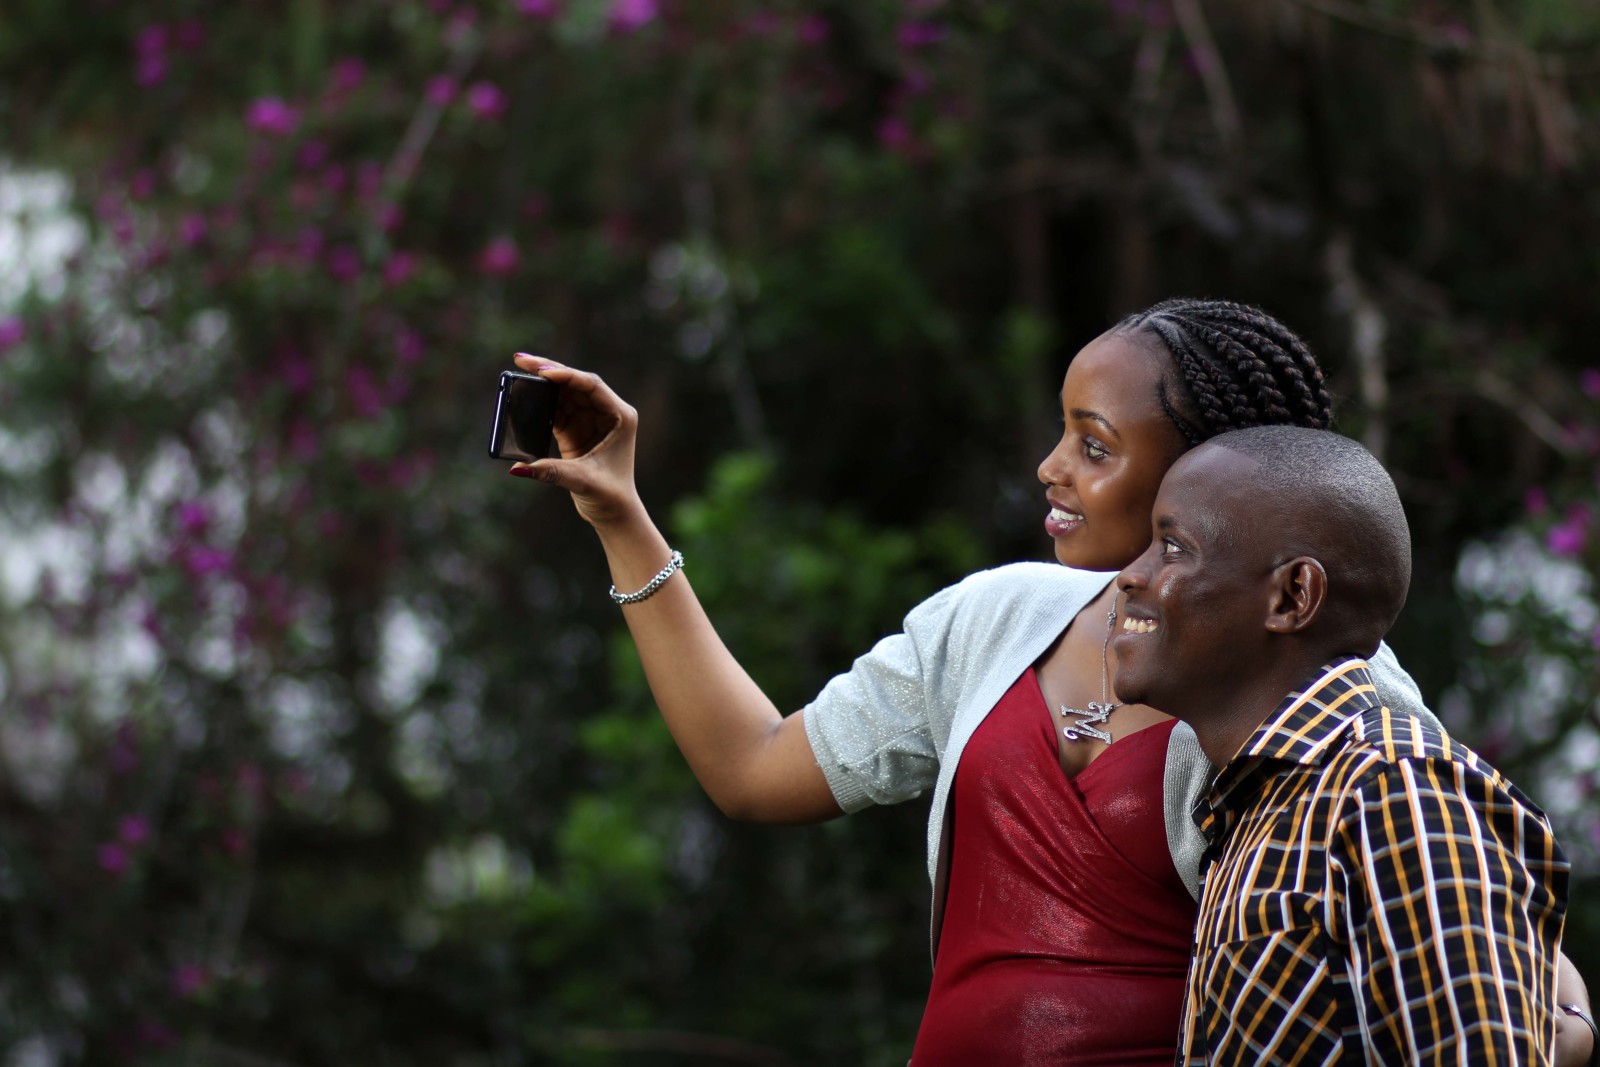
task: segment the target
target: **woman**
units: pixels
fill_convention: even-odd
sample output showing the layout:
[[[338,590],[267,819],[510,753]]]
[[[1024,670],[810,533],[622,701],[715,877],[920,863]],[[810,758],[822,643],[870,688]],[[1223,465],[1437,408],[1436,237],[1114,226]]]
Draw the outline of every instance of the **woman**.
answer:
[[[511,473],[561,485],[600,537],[653,693],[677,744],[713,801],[733,818],[777,822],[816,821],[933,791],[927,851],[933,888],[934,978],[911,1064],[1171,1064],[1193,929],[1200,839],[1188,811],[1211,770],[1188,728],[1149,708],[1118,704],[1108,682],[1116,670],[1108,639],[1118,623],[1113,575],[1149,545],[1151,508],[1162,475],[1187,448],[1224,430],[1269,422],[1326,427],[1331,405],[1315,361],[1301,339],[1259,309],[1227,302],[1178,300],[1126,319],[1077,353],[1061,390],[1064,436],[1039,468],[1058,565],[1017,564],[973,575],[913,609],[902,633],[886,638],[798,713],[784,717],[725,649],[638,497],[632,478],[636,413],[594,375],[521,354],[516,363],[564,385],[556,432],[562,458],[517,465]],[[1414,685],[1385,646],[1374,660],[1374,676],[1389,706],[1427,716]]]

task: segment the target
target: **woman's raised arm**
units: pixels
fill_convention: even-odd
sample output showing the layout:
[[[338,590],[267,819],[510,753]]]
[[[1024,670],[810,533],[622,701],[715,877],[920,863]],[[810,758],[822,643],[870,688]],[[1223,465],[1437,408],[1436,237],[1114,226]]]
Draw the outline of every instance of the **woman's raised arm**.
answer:
[[[645,669],[648,684],[673,737],[703,788],[724,813],[735,819],[769,822],[815,822],[842,814],[807,741],[802,713],[785,717],[730,654],[699,603],[684,572],[669,577],[651,597],[621,608]],[[511,473],[557,485],[571,493],[577,510],[599,535],[616,589],[627,594],[643,588],[667,563],[672,551],[641,502],[633,479],[637,413],[597,375],[519,353],[515,364],[561,385],[554,431],[561,458],[515,464]]]

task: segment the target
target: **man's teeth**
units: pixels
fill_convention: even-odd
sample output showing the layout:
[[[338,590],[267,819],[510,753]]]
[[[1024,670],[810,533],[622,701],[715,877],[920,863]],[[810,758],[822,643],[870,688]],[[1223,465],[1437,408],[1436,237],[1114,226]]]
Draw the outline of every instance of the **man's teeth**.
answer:
[[[1050,517],[1057,521],[1082,521],[1083,517],[1081,514],[1077,514],[1053,507],[1050,513]]]
[[[1158,624],[1152,621],[1138,620],[1131,618],[1124,618],[1123,628],[1124,632],[1145,633],[1152,632],[1158,628]]]

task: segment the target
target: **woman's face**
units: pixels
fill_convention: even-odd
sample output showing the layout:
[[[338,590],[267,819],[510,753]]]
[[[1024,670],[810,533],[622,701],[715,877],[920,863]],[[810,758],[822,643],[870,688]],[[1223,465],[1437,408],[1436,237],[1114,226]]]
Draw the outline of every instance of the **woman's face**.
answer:
[[[1061,441],[1038,467],[1050,509],[1044,526],[1054,540],[1056,557],[1062,564],[1090,570],[1119,570],[1138,557],[1151,541],[1151,509],[1165,471],[1188,449],[1186,440],[1161,407],[1160,386],[1170,372],[1170,359],[1130,334],[1104,334],[1081,350],[1071,363],[1061,391],[1064,431]]]

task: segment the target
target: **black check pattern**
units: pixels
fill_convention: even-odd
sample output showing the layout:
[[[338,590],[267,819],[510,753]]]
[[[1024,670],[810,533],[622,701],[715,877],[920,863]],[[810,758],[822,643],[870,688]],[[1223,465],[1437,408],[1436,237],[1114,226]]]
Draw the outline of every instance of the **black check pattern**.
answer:
[[[1382,707],[1363,659],[1332,663],[1304,693],[1291,694],[1222,772],[1193,815],[1210,842],[1177,1064],[1549,1064],[1555,1036],[1555,967],[1565,908],[1568,865],[1541,811],[1477,755],[1442,732]]]

